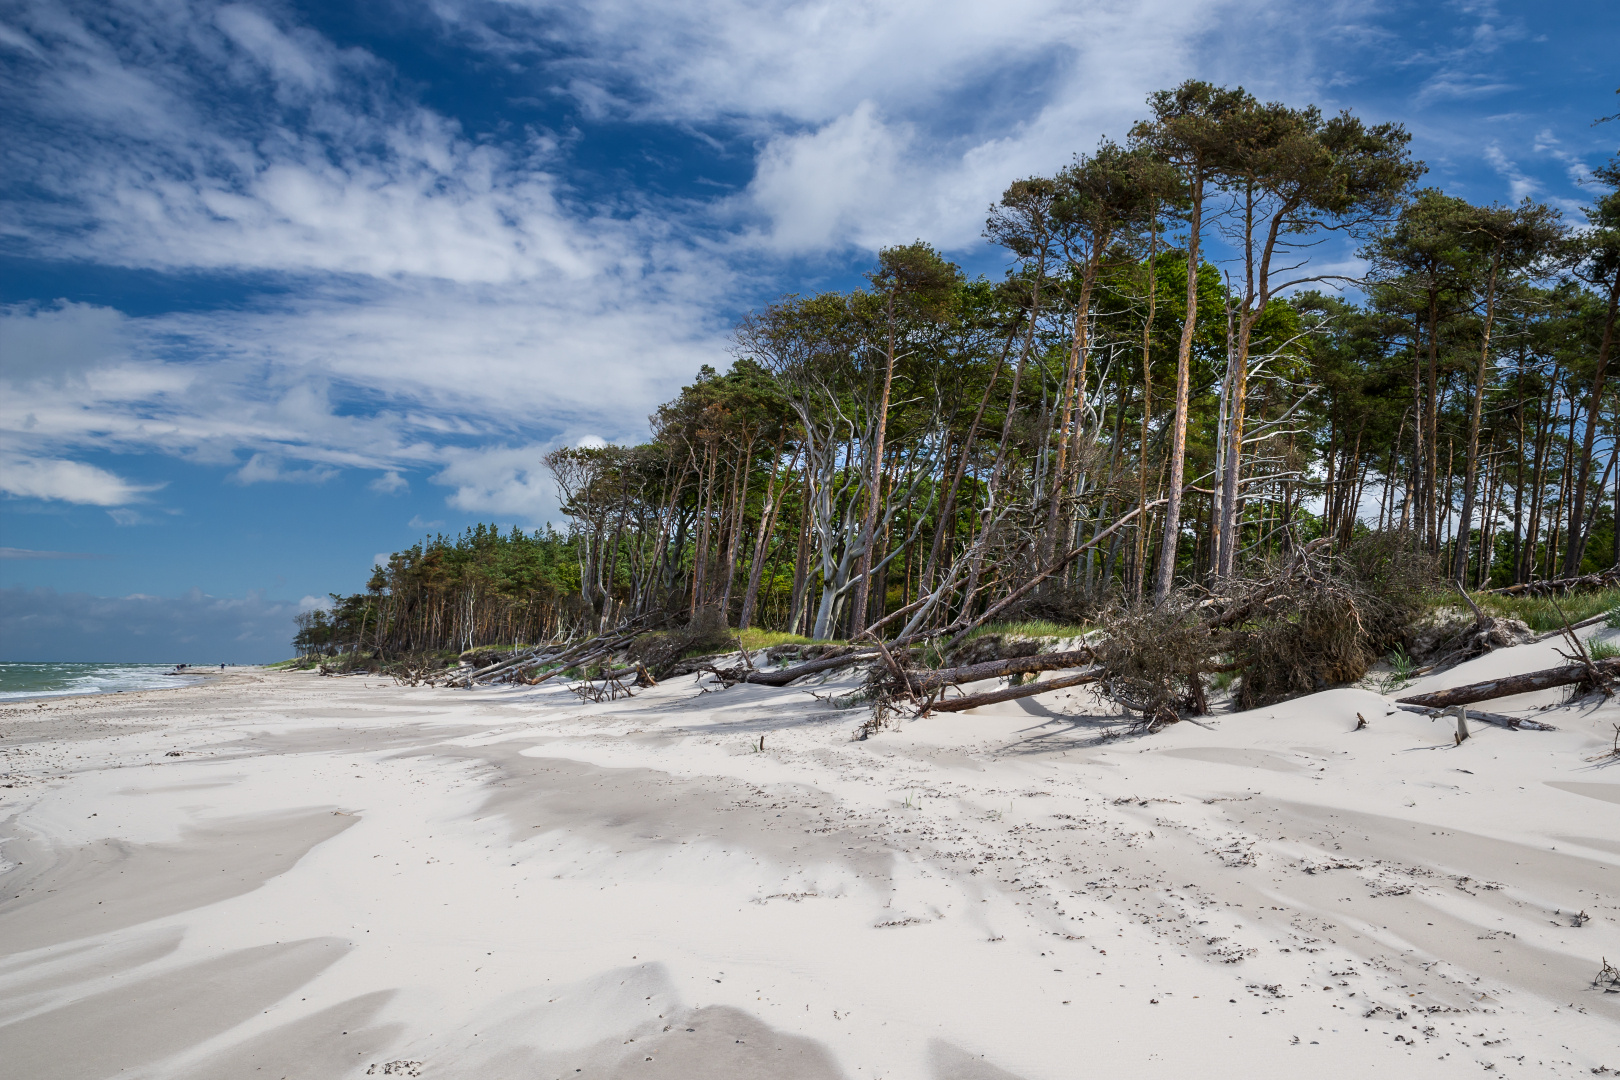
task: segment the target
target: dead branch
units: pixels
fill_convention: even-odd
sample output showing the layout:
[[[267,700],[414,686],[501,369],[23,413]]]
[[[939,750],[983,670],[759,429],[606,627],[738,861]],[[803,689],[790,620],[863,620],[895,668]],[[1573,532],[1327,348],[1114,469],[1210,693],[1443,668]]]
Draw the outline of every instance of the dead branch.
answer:
[[[928,693],[946,686],[974,682],[992,678],[1021,676],[1040,672],[1078,667],[1092,663],[1096,658],[1094,650],[1087,646],[1080,649],[995,660],[948,669],[907,672],[908,683],[919,692]]]
[[[739,671],[735,669],[726,673],[715,672],[730,683],[743,682],[778,687],[783,687],[804,676],[832,670],[875,658],[881,655],[877,650],[866,650],[852,651],[807,662],[794,667],[776,671]]]
[[[1501,588],[1482,591],[1484,595],[1548,595],[1567,592],[1578,589],[1600,589],[1620,584],[1620,569],[1611,568],[1605,571],[1581,576],[1528,582]]]
[[[1512,730],[1557,731],[1554,726],[1537,721],[1495,713],[1470,710],[1466,711],[1469,719]],[[1433,718],[1443,715],[1442,710],[1413,705],[1400,705],[1402,710]]]
[[[1032,696],[1055,690],[1096,682],[1100,677],[1097,673],[1088,672],[1079,674],[1064,676],[1048,681],[1008,687],[992,691],[934,702],[917,715],[925,715],[929,712],[958,712],[984,705]]]
[[[1596,662],[1590,667],[1578,663],[1441,690],[1397,699],[1397,704],[1421,706],[1436,709],[1511,696],[1562,686],[1588,683],[1595,671],[1598,678],[1606,680],[1620,675],[1620,657]]]

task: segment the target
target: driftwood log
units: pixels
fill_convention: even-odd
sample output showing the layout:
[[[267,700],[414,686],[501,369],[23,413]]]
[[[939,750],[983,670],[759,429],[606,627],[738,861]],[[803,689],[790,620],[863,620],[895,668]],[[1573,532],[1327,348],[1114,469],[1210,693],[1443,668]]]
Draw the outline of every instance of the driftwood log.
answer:
[[[1554,726],[1537,721],[1490,712],[1477,711],[1463,707],[1466,711],[1468,720],[1477,721],[1513,730],[1557,731]],[[1402,710],[1434,718],[1445,715],[1441,710],[1411,705],[1401,705]]]
[[[905,677],[914,693],[928,693],[949,685],[974,682],[992,678],[1019,676],[1046,671],[1080,667],[1092,663],[1095,659],[1094,651],[1088,647],[1076,650],[1035,654],[1028,656],[989,661],[947,669],[907,671]]]
[[[825,657],[789,668],[773,671],[738,671],[718,672],[727,682],[740,682],[777,687],[783,687],[802,677],[877,658],[881,655],[877,650],[852,651],[830,657]]]
[[[955,712],[1005,701],[1018,699],[1069,687],[1095,682],[1101,677],[1093,671],[1055,678],[1048,681],[1008,687],[972,695],[935,701],[927,705],[919,715],[925,715],[929,712]]]
[[[1601,678],[1620,677],[1620,658],[1596,661],[1591,667],[1578,663],[1441,690],[1397,699],[1397,703],[1439,709],[1591,681],[1594,672]]]

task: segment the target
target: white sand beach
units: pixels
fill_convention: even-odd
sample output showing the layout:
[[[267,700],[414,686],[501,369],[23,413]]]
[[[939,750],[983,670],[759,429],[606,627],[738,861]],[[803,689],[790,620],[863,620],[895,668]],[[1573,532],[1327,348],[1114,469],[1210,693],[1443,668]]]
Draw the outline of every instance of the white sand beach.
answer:
[[[469,691],[403,688],[386,679],[245,670],[193,689],[10,704],[1,709],[0,1074],[21,1079],[413,1076],[451,1078],[749,1077],[974,1080],[1123,1077],[1589,1076],[1620,1069],[1620,995],[1592,988],[1603,958],[1620,964],[1620,760],[1588,761],[1609,747],[1620,704],[1559,706],[1559,691],[1491,703],[1556,725],[1548,733],[1484,726],[1454,747],[1449,722],[1395,710],[1384,695],[1348,688],[1133,737],[1080,690],[905,723],[862,742],[851,737],[865,713],[816,699],[855,680],[779,690],[747,685],[709,694],[689,675],[608,705],[583,705],[561,685]],[[1554,664],[1554,641],[1499,652],[1415,685],[1419,691]]]

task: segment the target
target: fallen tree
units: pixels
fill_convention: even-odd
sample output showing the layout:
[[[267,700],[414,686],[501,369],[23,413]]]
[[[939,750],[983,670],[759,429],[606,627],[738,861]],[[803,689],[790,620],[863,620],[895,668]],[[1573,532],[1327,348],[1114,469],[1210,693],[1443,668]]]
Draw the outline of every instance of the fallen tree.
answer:
[[[1484,591],[1484,595],[1523,595],[1536,596],[1566,593],[1575,590],[1587,589],[1596,590],[1620,585],[1620,568],[1611,568],[1601,572],[1571,577],[1533,581]]]
[[[1048,671],[1074,668],[1095,661],[1094,650],[1087,648],[994,660],[947,669],[906,671],[905,679],[913,693],[928,693],[947,686],[975,682],[993,678],[1016,677]]]
[[[1575,662],[1554,668],[1540,670],[1397,699],[1398,704],[1440,709],[1563,686],[1584,685],[1595,689],[1600,681],[1620,676],[1620,657],[1588,663]]]
[[[939,699],[925,705],[919,715],[925,715],[929,712],[951,712],[962,711],[980,706],[1028,697],[1060,689],[1097,682],[1100,676],[1091,670],[1042,682],[1015,686],[954,698]]]
[[[858,650],[852,649],[847,652],[811,661],[792,667],[773,671],[745,670],[736,668],[720,671],[713,669],[728,685],[742,682],[775,687],[784,687],[805,676],[833,670],[880,657],[879,650]]]

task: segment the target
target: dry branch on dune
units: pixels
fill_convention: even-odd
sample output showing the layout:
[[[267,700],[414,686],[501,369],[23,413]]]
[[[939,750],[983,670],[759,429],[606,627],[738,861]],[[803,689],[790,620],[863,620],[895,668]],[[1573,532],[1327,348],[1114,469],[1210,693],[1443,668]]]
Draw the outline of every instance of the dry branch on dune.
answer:
[[[1620,677],[1620,657],[1586,664],[1574,663],[1514,676],[1510,676],[1397,699],[1398,704],[1440,709],[1559,687],[1584,685],[1596,688],[1600,681]]]
[[[1025,685],[1016,685],[997,690],[955,698],[938,699],[927,706],[926,712],[949,712],[962,711],[980,706],[1018,699],[1048,692],[1097,682],[1100,677],[1096,673],[1086,672]]]

